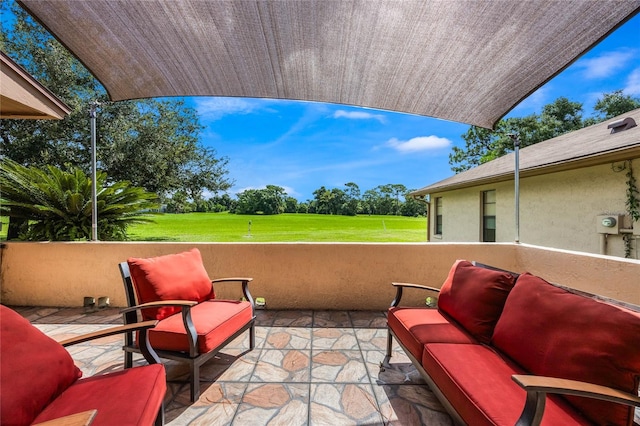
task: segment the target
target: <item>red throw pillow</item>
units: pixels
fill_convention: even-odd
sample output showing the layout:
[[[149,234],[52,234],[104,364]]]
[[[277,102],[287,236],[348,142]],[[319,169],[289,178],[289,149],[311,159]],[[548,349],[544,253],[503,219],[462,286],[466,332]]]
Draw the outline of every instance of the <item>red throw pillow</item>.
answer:
[[[67,351],[54,340],[47,336],[10,308],[0,305],[0,346],[2,350],[0,361],[0,424],[8,426],[31,424],[38,414],[53,400],[76,381],[82,374]]]
[[[140,258],[131,258],[127,259],[139,303],[143,303],[166,300],[187,300],[201,302],[215,297],[212,284],[207,272],[204,267],[200,251],[195,248],[186,252],[144,259]],[[156,319],[160,320],[180,311],[179,307],[163,307],[163,308],[143,310],[144,319]]]
[[[441,289],[438,300],[438,308],[456,321],[480,342],[489,343],[491,339],[495,325],[502,312],[506,299],[515,282],[515,276],[507,272],[498,271],[476,266],[465,260],[458,260],[452,267],[446,280]]]
[[[557,287],[536,276],[526,273],[521,275],[509,296],[502,315],[497,323],[492,344],[532,374],[576,380],[612,387],[632,394],[637,393],[640,374],[640,313],[578,295]],[[633,407],[588,398],[565,397],[596,424],[631,424],[633,417]]]

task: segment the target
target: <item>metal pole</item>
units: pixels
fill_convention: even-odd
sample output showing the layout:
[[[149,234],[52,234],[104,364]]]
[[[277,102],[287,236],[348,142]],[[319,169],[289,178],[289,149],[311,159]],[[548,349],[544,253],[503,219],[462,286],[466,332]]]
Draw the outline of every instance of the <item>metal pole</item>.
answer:
[[[96,110],[99,104],[100,103],[94,101],[90,105],[91,140],[91,150],[92,172],[92,241],[98,241],[97,210],[97,169],[96,146]]]
[[[518,135],[511,135],[514,142],[515,164],[514,180],[515,186],[515,234],[515,242],[518,243],[520,242],[520,234],[519,211],[519,200],[520,196],[519,191],[519,156],[520,140]]]

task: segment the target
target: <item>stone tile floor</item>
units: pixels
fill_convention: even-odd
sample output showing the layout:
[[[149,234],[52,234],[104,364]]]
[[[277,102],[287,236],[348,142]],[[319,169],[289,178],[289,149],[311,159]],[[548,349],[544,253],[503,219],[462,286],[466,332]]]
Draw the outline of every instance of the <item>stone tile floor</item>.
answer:
[[[194,404],[190,403],[186,369],[180,364],[167,361],[168,389],[165,401],[166,425],[333,425],[451,425],[452,421],[400,348],[395,345],[390,367],[381,372],[379,366],[384,357],[386,342],[386,318],[384,312],[340,311],[284,311],[258,310],[257,315],[256,348],[249,353],[247,332],[222,350],[219,356],[201,368],[201,396]],[[86,314],[82,308],[51,308],[13,307],[45,333],[58,340],[122,323],[118,310],[109,308]],[[115,336],[88,343],[80,344],[67,348],[85,376],[122,369],[123,365],[122,337]],[[143,365],[144,361],[140,356],[135,362]]]

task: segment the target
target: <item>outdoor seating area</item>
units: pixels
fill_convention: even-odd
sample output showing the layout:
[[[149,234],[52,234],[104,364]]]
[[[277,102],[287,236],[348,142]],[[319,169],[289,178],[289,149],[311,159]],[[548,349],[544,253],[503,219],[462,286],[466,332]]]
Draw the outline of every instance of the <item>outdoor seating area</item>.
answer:
[[[164,425],[163,401],[166,394],[166,380],[165,369],[148,345],[147,330],[156,325],[155,320],[136,324],[134,329],[141,334],[141,345],[146,363],[134,368],[83,374],[65,347],[110,336],[122,334],[135,326],[115,326],[57,341],[44,334],[17,312],[0,304],[1,343],[2,351],[1,359],[0,390],[1,396],[0,423],[7,426],[37,425],[58,426],[92,425],[96,426],[123,425]]]
[[[195,402],[200,394],[199,380],[200,367],[246,330],[249,334],[249,351],[255,347],[254,303],[247,284],[253,279],[244,277],[210,279],[204,267],[200,252],[197,247],[185,252],[150,258],[131,258],[119,264],[129,307],[123,311],[125,324],[132,325],[142,320],[157,320],[157,325],[149,331],[149,342],[160,357],[188,364],[190,372],[190,401]],[[229,283],[241,284],[243,300],[228,300],[216,298],[216,288]],[[131,368],[133,352],[140,352],[138,338],[134,340],[134,332],[129,332],[125,339],[125,368]]]
[[[395,281],[441,286],[456,258],[479,259],[484,263],[513,271],[528,271],[563,284],[568,283],[580,290],[613,295],[606,285],[616,283],[617,294],[629,293],[619,299],[637,306],[637,261],[553,250],[531,246],[499,244],[383,245],[318,244],[306,245],[303,254],[298,244],[270,245],[268,251],[258,244],[163,244],[139,244],[95,243],[90,254],[81,244],[24,243],[7,245],[3,251],[3,265],[24,264],[23,256],[42,260],[28,269],[8,268],[2,270],[8,284],[3,289],[7,303],[57,342],[125,323],[121,310],[127,305],[117,267],[118,261],[132,255],[139,259],[182,253],[195,246],[201,252],[205,267],[212,277],[246,275],[252,277],[251,292],[268,300],[265,309],[255,309],[255,347],[251,350],[251,333],[245,331],[219,349],[218,353],[200,367],[200,397],[191,402],[189,364],[163,359],[167,376],[167,392],[164,399],[165,424],[305,424],[309,425],[408,424],[450,425],[456,423],[429,386],[410,354],[404,351],[395,338],[392,342],[390,364],[386,364],[387,346],[389,307],[398,288],[390,284]],[[123,336],[113,336],[67,348],[85,377],[123,369],[124,363]],[[90,311],[82,307],[56,308],[66,304],[60,296],[82,301],[81,294],[110,295],[114,306]],[[399,306],[425,310],[425,291],[407,286]],[[275,265],[282,258],[292,259],[296,272],[284,274],[281,268],[265,270],[259,265]],[[222,287],[215,286],[217,298],[240,300],[243,294],[239,285],[235,293],[226,294]],[[54,265],[66,265],[61,259],[74,259],[74,268],[54,271]],[[92,275],[92,282],[83,281],[84,267],[105,273]],[[131,360],[134,368],[147,363],[139,353]],[[352,268],[355,258],[377,267]],[[386,261],[389,251],[400,252],[391,266]],[[39,283],[49,284],[40,291],[32,290]],[[536,271],[535,264],[545,264],[544,272]],[[52,304],[45,304],[34,297],[44,297]],[[54,282],[57,276],[65,277],[64,283]],[[56,288],[66,288],[66,292],[51,292]],[[313,277],[310,282],[299,277]],[[556,263],[546,260],[552,255]],[[251,257],[255,262],[241,261]],[[433,261],[420,263],[426,257]],[[634,422],[640,420],[636,411]]]
[[[110,109],[122,101],[214,97],[322,103],[428,117],[494,130],[522,103],[640,12],[640,0],[487,2],[396,0],[322,2],[161,0],[134,2],[15,0],[20,8],[83,66],[101,95],[85,95],[86,82],[66,106],[7,56],[1,62],[18,86],[0,113],[15,118],[60,118],[71,115],[61,129],[89,108],[92,150],[77,131],[78,158],[90,153],[93,184],[83,210],[91,213],[92,238],[36,238],[21,242],[9,232],[0,245],[0,288],[2,320],[2,422],[14,415],[16,425],[127,425],[314,426],[389,425],[398,426],[619,424],[640,426],[640,355],[636,341],[640,333],[638,238],[630,226],[616,225],[625,248],[625,259],[605,249],[611,229],[595,208],[583,211],[607,229],[587,232],[600,243],[600,255],[540,239],[531,240],[519,218],[542,229],[541,209],[571,218],[564,208],[555,211],[546,190],[554,178],[535,174],[523,159],[521,175],[519,134],[511,133],[515,161],[497,175],[499,194],[487,176],[466,179],[480,188],[451,185],[442,191],[413,195],[412,201],[426,203],[425,242],[304,240],[259,241],[253,216],[254,236],[239,242],[187,240],[175,241],[162,236],[132,242],[98,236],[98,183],[108,156],[119,169],[138,170],[132,160],[151,158],[132,152],[118,157],[103,146],[174,146],[152,143],[153,119],[110,120]],[[299,160],[299,169],[337,178],[332,171],[372,163],[380,170],[396,162],[393,158],[369,160],[366,145],[347,145],[360,156],[353,163],[323,135],[337,133],[331,126],[309,126],[313,114],[338,122],[363,118],[361,114],[308,111],[291,127],[268,140],[270,146],[291,138],[300,149],[310,146],[299,138],[305,125],[321,130],[323,149],[341,162],[312,167]],[[603,218],[638,224],[637,187],[631,167],[639,161],[634,133],[613,133],[606,134],[625,140],[611,156],[575,153],[561,161],[607,168],[599,175],[626,172],[627,211]],[[428,142],[439,150],[461,144],[417,125],[413,134],[372,115],[369,122],[395,132],[369,130],[371,149],[410,147],[398,155],[417,158],[412,144]],[[459,197],[444,203],[439,195],[455,189],[473,195],[473,222],[458,212],[469,212]],[[221,150],[220,171],[230,162],[240,173],[254,168]],[[95,136],[99,128],[123,126],[131,138]],[[466,221],[473,230],[472,242],[445,232]],[[404,167],[421,176],[435,164],[421,159]],[[547,390],[575,385],[579,380],[599,387],[563,389],[563,396],[547,396]],[[21,200],[6,212],[26,226],[31,219],[20,211]],[[259,162],[265,156],[239,148],[237,158]],[[237,149],[217,129],[205,151],[222,142]],[[188,187],[153,188],[154,200]],[[590,169],[583,179],[615,193]],[[545,194],[544,203],[524,205],[525,194]],[[187,192],[224,193],[210,182]],[[30,54],[14,53],[37,60],[42,42],[36,37]],[[26,89],[44,109],[20,103]],[[5,139],[18,146],[26,132],[19,130]],[[609,392],[607,398],[585,400],[598,390]],[[557,238],[570,238],[579,231],[572,226]],[[190,138],[176,132],[176,141],[188,146]],[[44,148],[38,155],[47,161],[55,154]],[[42,55],[59,65],[50,47]],[[178,155],[168,155],[162,163],[177,164]],[[542,376],[557,379],[551,386],[537,378]],[[264,129],[246,120],[241,128]],[[141,121],[143,132],[125,124]],[[96,298],[105,304],[81,306]],[[155,175],[161,167],[144,164]],[[204,134],[215,128],[198,124]],[[284,165],[289,156],[274,156]]]
[[[195,403],[190,403],[189,370],[187,364],[170,361],[165,362],[167,374],[167,392],[165,398],[165,425],[205,424],[210,425],[250,425],[271,424],[302,425],[387,425],[404,425],[427,424],[437,426],[452,425],[452,420],[399,347],[395,345],[392,366],[380,372],[380,364],[384,359],[387,333],[385,311],[344,311],[270,310],[256,310],[256,343],[254,351],[249,351],[249,335],[245,333],[229,344],[201,368],[201,395]],[[57,341],[107,328],[123,322],[119,309],[109,308],[88,312],[81,308],[11,307]],[[113,336],[100,340],[78,344],[68,348],[76,364],[86,376],[120,370],[123,366],[122,336]],[[147,364],[141,355],[134,355],[134,367]]]
[[[398,293],[388,313],[389,334],[387,360],[393,360],[392,341],[397,339],[419,371],[458,424],[550,425],[593,424],[631,425],[634,420],[634,407],[640,407],[638,392],[638,378],[640,374],[640,355],[637,350],[637,337],[640,333],[640,308],[549,283],[542,278],[525,272],[520,274],[459,259],[454,264],[441,288],[405,283],[394,283]],[[401,307],[403,288],[412,288],[438,294],[438,309]]]

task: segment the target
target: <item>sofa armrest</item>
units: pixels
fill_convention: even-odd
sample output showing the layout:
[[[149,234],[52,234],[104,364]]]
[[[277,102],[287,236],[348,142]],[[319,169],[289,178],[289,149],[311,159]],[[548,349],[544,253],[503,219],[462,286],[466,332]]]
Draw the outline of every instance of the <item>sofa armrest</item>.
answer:
[[[392,282],[392,286],[396,287],[396,295],[390,306],[393,307],[397,307],[401,300],[403,293],[403,288],[409,288],[425,290],[436,292],[440,292],[440,289],[438,288],[422,285],[410,283]]]
[[[98,411],[94,409],[62,417],[39,423],[32,425],[35,426],[89,426],[93,421]]]
[[[245,298],[249,301],[251,305],[253,310],[255,309],[255,305],[254,300],[249,290],[249,283],[254,279],[247,277],[228,277],[226,278],[219,278],[211,280],[212,286],[217,283],[240,282],[242,286],[242,291]]]
[[[640,407],[640,397],[619,390],[604,386],[572,380],[529,375],[513,375],[512,379],[527,392],[526,404],[516,426],[540,425],[545,406],[546,396],[547,393],[570,395],[593,398],[637,407]]]
[[[149,343],[147,330],[156,326],[158,322],[157,320],[153,320],[136,323],[128,324],[121,326],[113,327],[95,332],[81,335],[60,341],[60,344],[65,347],[101,338],[119,334],[126,334],[128,335],[136,331],[140,331],[140,350],[147,361],[150,364],[160,363],[160,360],[156,353]]]

